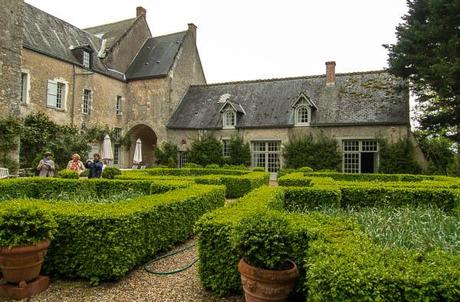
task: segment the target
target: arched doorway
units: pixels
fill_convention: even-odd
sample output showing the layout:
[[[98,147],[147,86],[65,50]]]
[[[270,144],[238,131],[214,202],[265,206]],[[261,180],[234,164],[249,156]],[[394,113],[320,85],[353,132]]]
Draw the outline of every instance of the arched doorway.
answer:
[[[130,137],[131,143],[131,147],[129,153],[129,162],[131,167],[133,164],[133,160],[136,144],[137,139],[140,139],[142,143],[142,165],[149,167],[153,166],[154,162],[154,149],[156,146],[157,141],[157,137],[154,131],[148,126],[144,124],[140,124],[131,128],[128,133]]]

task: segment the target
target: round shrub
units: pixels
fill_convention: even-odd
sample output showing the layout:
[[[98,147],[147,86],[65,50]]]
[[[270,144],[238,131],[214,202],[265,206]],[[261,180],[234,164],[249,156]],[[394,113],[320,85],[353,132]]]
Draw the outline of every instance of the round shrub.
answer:
[[[266,170],[262,167],[255,167],[251,170],[259,172],[263,172]]]
[[[78,172],[70,169],[65,169],[58,172],[58,177],[62,178],[71,179],[78,179],[79,177],[79,176]]]
[[[207,167],[205,168],[210,169],[218,169],[221,167],[217,164],[209,164],[205,166]]]
[[[242,219],[235,229],[235,232],[232,238],[233,244],[247,263],[253,266],[264,269],[275,270],[285,269],[286,261],[292,253],[291,239],[288,222],[282,214],[274,212],[260,212],[254,215],[251,215]]]
[[[305,166],[300,168],[299,167],[298,171],[303,172],[312,172],[314,171],[311,167]]]
[[[113,179],[118,175],[121,175],[121,171],[119,168],[115,167],[105,167],[103,171],[102,172],[102,178]]]
[[[53,235],[57,228],[57,223],[51,215],[34,207],[25,207],[18,204],[17,207],[10,208],[4,211],[0,212],[0,225],[2,226],[0,229],[0,246],[4,247],[9,246],[14,247],[16,246],[31,245],[35,244],[46,239],[52,239]]]

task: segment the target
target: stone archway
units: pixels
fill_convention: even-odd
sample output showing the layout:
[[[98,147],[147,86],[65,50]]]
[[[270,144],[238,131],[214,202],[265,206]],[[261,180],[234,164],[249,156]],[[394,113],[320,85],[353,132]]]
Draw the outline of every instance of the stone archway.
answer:
[[[144,124],[138,124],[130,129],[128,133],[130,137],[131,142],[131,146],[129,152],[129,163],[131,167],[133,164],[133,160],[134,152],[136,144],[136,140],[139,139],[142,141],[142,158],[143,160],[142,165],[149,167],[153,166],[154,162],[154,149],[157,143],[157,137],[155,133],[152,128]]]

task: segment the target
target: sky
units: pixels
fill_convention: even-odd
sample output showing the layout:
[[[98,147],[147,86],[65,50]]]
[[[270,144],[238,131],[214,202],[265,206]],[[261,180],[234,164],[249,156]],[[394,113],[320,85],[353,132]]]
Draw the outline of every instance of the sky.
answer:
[[[50,0],[26,0],[26,2],[43,10],[80,28],[89,27],[118,21],[135,17],[137,6],[143,6],[147,11],[147,19],[151,32],[155,36],[186,30],[188,22],[197,25],[197,44],[206,77],[208,83],[325,74],[325,61],[336,61],[336,73],[384,69],[387,65],[387,52],[381,44],[396,43],[395,28],[402,21],[401,17],[407,12],[406,0],[277,0],[231,0],[127,0],[123,1],[95,0],[64,1]]]

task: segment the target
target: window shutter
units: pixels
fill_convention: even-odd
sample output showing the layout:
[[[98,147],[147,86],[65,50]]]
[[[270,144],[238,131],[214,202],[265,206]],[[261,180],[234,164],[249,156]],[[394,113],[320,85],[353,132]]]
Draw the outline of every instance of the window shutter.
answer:
[[[56,81],[48,80],[47,91],[47,106],[52,107],[56,107],[57,103],[57,83]]]

